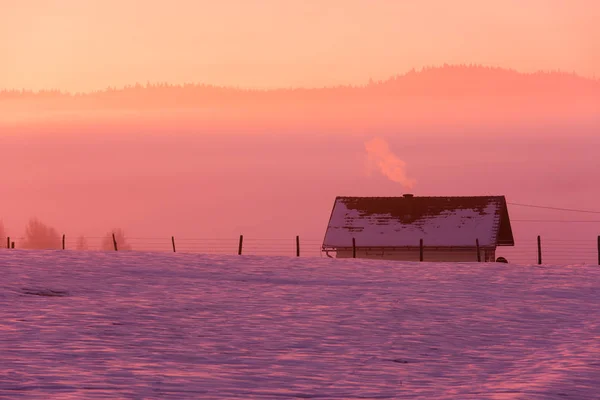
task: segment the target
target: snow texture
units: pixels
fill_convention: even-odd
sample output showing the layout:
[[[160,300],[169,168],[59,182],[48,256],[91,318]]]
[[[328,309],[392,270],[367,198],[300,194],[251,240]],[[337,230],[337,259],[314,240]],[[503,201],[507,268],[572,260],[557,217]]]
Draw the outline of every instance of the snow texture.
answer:
[[[426,216],[412,223],[404,223],[399,219],[388,214],[374,213],[365,213],[347,206],[343,199],[338,199],[335,204],[324,241],[324,247],[330,248],[347,247],[352,247],[352,238],[355,238],[357,247],[402,247],[411,246],[418,247],[422,238],[425,246],[463,246],[474,247],[477,239],[482,246],[495,246],[500,204],[496,202],[490,202],[482,212],[474,209],[452,209],[444,211],[438,215]]]
[[[393,263],[377,261],[245,256],[212,256],[183,254],[2,250],[0,256],[2,279],[0,286],[0,398],[15,399],[117,398],[130,399],[281,399],[303,398],[326,399],[597,399],[600,388],[600,269],[596,266],[527,266],[507,264]]]

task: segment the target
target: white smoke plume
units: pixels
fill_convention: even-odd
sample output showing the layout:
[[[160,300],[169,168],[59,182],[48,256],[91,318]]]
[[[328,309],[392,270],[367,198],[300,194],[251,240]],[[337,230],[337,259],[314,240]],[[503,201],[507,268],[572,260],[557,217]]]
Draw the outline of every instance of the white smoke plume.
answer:
[[[400,184],[409,189],[412,189],[416,181],[407,177],[406,170],[406,163],[395,155],[390,149],[388,143],[383,139],[379,138],[375,138],[365,143],[365,148],[367,152],[368,160],[367,158],[369,168],[377,167],[382,174],[391,180]]]

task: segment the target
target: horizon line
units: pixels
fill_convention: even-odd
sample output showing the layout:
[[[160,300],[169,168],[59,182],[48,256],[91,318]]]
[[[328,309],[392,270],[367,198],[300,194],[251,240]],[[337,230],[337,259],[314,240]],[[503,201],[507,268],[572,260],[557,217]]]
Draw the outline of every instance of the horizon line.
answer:
[[[120,91],[135,88],[145,88],[156,86],[164,85],[168,87],[180,87],[191,86],[243,91],[265,92],[295,90],[319,90],[349,88],[366,88],[374,84],[381,84],[416,73],[422,73],[431,70],[438,70],[456,68],[464,68],[493,70],[527,76],[540,75],[555,75],[568,76],[597,83],[600,83],[600,77],[592,76],[585,76],[574,71],[570,72],[558,69],[540,69],[530,72],[520,71],[519,69],[481,64],[445,64],[430,66],[424,66],[420,68],[412,68],[402,73],[398,73],[379,80],[374,80],[370,78],[366,81],[354,84],[350,83],[333,85],[317,86],[293,86],[255,87],[249,86],[213,84],[199,81],[193,82],[170,83],[166,81],[146,81],[145,85],[137,81],[132,84],[125,84],[119,87],[115,86],[111,86],[83,91],[74,91],[55,88],[42,89],[20,88],[0,88],[0,94],[18,92],[30,94],[40,94],[51,93],[70,96],[83,95],[90,95],[110,91]]]

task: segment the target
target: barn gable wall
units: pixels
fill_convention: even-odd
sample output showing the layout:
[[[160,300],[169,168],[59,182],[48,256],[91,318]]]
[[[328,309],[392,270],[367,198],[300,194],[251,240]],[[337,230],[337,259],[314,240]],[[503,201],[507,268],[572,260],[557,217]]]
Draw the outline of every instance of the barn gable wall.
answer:
[[[420,249],[356,249],[356,258],[380,260],[411,261],[420,261]],[[424,262],[477,262],[477,252],[474,247],[473,249],[424,249]],[[493,262],[495,259],[495,250],[491,249],[480,249],[481,262]],[[340,249],[336,251],[336,258],[353,258],[353,251],[350,249]]]

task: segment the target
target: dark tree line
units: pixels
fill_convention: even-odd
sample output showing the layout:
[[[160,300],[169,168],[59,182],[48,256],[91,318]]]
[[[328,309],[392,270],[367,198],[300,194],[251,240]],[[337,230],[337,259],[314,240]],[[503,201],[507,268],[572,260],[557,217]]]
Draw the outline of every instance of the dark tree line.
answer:
[[[54,228],[44,223],[37,218],[31,218],[26,226],[24,237],[20,239],[23,241],[15,246],[23,249],[28,249],[49,250],[62,248],[62,235]],[[113,233],[117,241],[119,250],[132,250],[131,246],[127,241],[124,233],[122,229],[118,228],[107,233],[102,239],[99,250],[109,251],[114,250]],[[75,245],[75,250],[90,250],[87,239],[82,235],[77,238]],[[4,226],[3,222],[0,219],[0,248],[5,247],[6,243],[6,239],[9,235]]]
[[[437,78],[460,82],[463,78],[472,79],[476,82],[496,89],[505,85],[498,85],[498,81],[516,84],[516,87],[529,86],[536,88],[543,86],[554,86],[580,88],[586,87],[594,91],[600,87],[600,79],[581,76],[573,72],[550,70],[526,73],[500,67],[493,67],[474,64],[443,64],[445,65],[424,67],[418,70],[414,69],[402,74],[397,74],[386,79],[355,85],[350,84],[330,86],[318,88],[303,88],[251,89],[201,83],[171,84],[164,82],[126,85],[122,87],[109,87],[105,89],[82,93],[71,93],[55,89],[34,91],[30,90],[0,89],[0,99],[36,98],[43,99],[73,98],[77,99],[90,98],[111,99],[119,96],[140,95],[144,99],[149,93],[158,92],[164,95],[171,94],[178,97],[190,97],[201,101],[204,97],[230,99],[245,95],[251,97],[287,94],[308,93],[319,95],[325,92],[337,92],[344,94],[357,91],[360,95],[363,90],[384,89],[397,95],[419,89],[419,84],[428,79]]]

